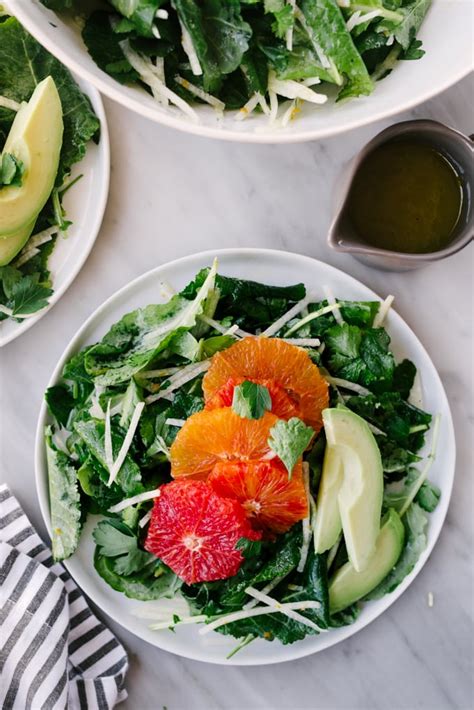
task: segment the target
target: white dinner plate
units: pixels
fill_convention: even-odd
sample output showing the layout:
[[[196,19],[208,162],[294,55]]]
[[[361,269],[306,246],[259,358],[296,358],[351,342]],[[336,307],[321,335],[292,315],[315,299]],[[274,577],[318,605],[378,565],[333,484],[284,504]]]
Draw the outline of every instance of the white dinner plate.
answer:
[[[257,143],[282,143],[312,140],[334,135],[402,112],[446,89],[471,71],[473,66],[473,0],[434,0],[418,35],[427,53],[418,61],[400,61],[392,73],[377,84],[371,95],[335,104],[332,100],[319,107],[304,105],[297,119],[290,122],[286,128],[277,130],[268,124],[268,118],[258,113],[242,121],[235,121],[235,111],[219,120],[213,108],[201,104],[196,106],[200,121],[194,124],[177,109],[161,107],[143,88],[121,85],[98,67],[89,55],[81,37],[79,26],[48,10],[39,0],[6,0],[7,6],[33,36],[63,63],[96,86],[101,92],[130,109],[159,123],[187,132],[212,138]]]
[[[327,648],[351,636],[380,615],[404,592],[424,565],[439,535],[448,508],[454,476],[455,444],[451,413],[441,381],[429,356],[409,326],[392,309],[388,316],[386,326],[392,338],[392,346],[397,359],[407,357],[414,361],[420,372],[424,398],[424,406],[429,412],[442,414],[437,456],[430,473],[430,479],[443,491],[439,504],[429,518],[428,544],[415,568],[392,593],[379,600],[365,603],[358,619],[354,624],[316,636],[310,636],[291,645],[283,645],[278,641],[256,640],[227,661],[226,656],[236,644],[236,640],[213,632],[205,636],[199,635],[197,627],[177,627],[175,631],[153,631],[148,628],[149,621],[136,616],[131,612],[154,602],[140,602],[129,599],[109,587],[96,572],[93,565],[94,546],[91,533],[98,517],[90,517],[82,533],[79,548],[65,565],[80,587],[102,610],[132,633],[158,647],[185,657],[208,662],[241,665],[255,665],[275,663],[299,658]],[[186,257],[155,268],[133,281],[110,298],[91,315],[67,347],[53,373],[49,386],[58,383],[65,362],[80,349],[101,339],[112,324],[133,309],[162,301],[159,286],[162,280],[179,289],[183,288],[201,268],[210,265],[214,256],[218,257],[220,274],[250,279],[275,285],[286,285],[301,281],[313,289],[324,284],[330,286],[337,297],[352,300],[367,300],[378,299],[375,293],[349,275],[322,262],[298,254],[260,249],[231,249],[204,252]],[[44,442],[44,427],[51,422],[45,403],[41,409],[37,431],[35,459],[37,489],[42,514],[50,531],[47,472]]]
[[[49,299],[48,306],[35,314],[19,322],[9,319],[0,322],[0,347],[17,338],[41,319],[54,305],[59,300],[78,274],[87,258],[97,237],[102,221],[108,196],[110,167],[110,153],[108,129],[102,100],[98,91],[84,80],[74,75],[75,80],[84,94],[88,96],[101,125],[100,140],[98,144],[89,141],[84,158],[72,167],[71,178],[82,175],[81,179],[65,194],[63,203],[67,219],[72,221],[65,238],[58,236],[55,246],[48,263],[51,274],[53,293]]]

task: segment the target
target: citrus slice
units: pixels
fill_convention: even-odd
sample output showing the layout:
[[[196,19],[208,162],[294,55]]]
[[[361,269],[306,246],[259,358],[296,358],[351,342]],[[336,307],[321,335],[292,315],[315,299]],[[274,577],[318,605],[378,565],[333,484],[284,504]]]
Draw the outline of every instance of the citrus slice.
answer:
[[[171,473],[174,478],[182,476],[205,479],[219,461],[240,461],[259,460],[273,455],[268,443],[269,432],[277,421],[277,417],[267,411],[260,419],[254,420],[241,418],[230,407],[200,411],[189,418],[180,430],[170,449]]]
[[[215,406],[215,397],[220,393],[228,402],[230,382],[238,383],[244,380],[248,380],[261,384],[270,382],[275,392],[282,392],[287,396],[281,402],[272,400],[272,413],[286,419],[297,416],[318,433],[322,426],[321,411],[328,406],[328,385],[305,350],[277,338],[250,337],[242,340],[213,356],[211,364],[203,380],[203,388],[206,405]],[[286,408],[289,400],[291,407]],[[281,403],[282,410],[278,411]]]
[[[236,549],[237,542],[242,538],[259,539],[260,534],[252,530],[241,505],[237,501],[218,496],[205,481],[179,480],[161,486],[160,495],[155,501],[145,545],[145,549],[158,557],[188,584],[224,579],[236,574],[243,560],[240,550]]]
[[[288,472],[279,461],[252,461],[248,462],[218,462],[207,480],[216,493],[221,496],[239,501],[253,527],[277,533],[282,533],[288,530],[292,525],[306,517],[308,508],[301,461],[295,466],[291,479],[288,478]]]

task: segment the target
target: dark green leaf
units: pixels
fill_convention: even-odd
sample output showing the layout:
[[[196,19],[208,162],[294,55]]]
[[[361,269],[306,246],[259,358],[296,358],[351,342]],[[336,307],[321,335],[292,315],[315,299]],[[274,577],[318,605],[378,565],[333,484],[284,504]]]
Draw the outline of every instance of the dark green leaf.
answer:
[[[272,410],[272,400],[268,389],[264,386],[249,381],[245,381],[234,388],[232,408],[241,418],[254,419],[258,419],[262,417],[266,411]]]

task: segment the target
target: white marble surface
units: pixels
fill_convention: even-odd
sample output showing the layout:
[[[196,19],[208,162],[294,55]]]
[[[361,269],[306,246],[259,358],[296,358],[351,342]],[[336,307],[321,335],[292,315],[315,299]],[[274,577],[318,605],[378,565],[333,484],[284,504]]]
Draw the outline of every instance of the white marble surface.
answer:
[[[215,667],[175,657],[145,644],[116,625],[112,626],[129,651],[131,666],[128,678],[129,698],[123,710],[205,710],[310,709],[467,709],[472,707],[472,623],[473,599],[472,558],[473,465],[472,454],[472,315],[473,245],[454,257],[418,272],[391,275],[366,268],[348,256],[331,253],[324,242],[330,218],[333,187],[343,165],[364,143],[390,122],[383,122],[322,142],[280,147],[229,144],[194,138],[154,125],[106,100],[112,144],[112,176],[109,202],[101,234],[85,267],[65,296],[40,323],[1,351],[1,479],[8,482],[43,535],[44,531],[33,484],[33,452],[35,425],[43,391],[62,350],[86,317],[107,297],[136,276],[158,264],[195,251],[220,247],[255,246],[292,250],[322,259],[351,273],[382,295],[396,293],[396,308],[417,333],[431,355],[444,382],[453,411],[458,449],[457,475],[447,521],[433,555],[410,589],[379,619],[351,639],[315,656],[278,666],[254,668]],[[467,79],[433,100],[398,118],[433,117],[468,133],[474,132],[473,79]],[[427,606],[427,592],[434,592],[434,608]]]

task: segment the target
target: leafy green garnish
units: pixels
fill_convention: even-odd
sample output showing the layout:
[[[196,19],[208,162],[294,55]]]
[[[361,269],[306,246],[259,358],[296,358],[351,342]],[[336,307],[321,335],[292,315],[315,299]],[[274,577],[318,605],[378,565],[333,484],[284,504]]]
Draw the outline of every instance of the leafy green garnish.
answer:
[[[38,282],[34,275],[28,275],[21,278],[12,285],[8,299],[6,301],[6,306],[12,310],[12,317],[30,315],[47,306],[49,296],[53,293],[52,289]]]
[[[92,534],[98,549],[99,553],[105,557],[114,558],[114,569],[117,574],[126,576],[139,571],[156,560],[155,556],[139,548],[137,539],[130,528],[124,523],[116,519],[112,518],[99,522]]]
[[[74,399],[69,389],[63,384],[50,387],[46,392],[45,397],[50,412],[61,426],[67,427],[69,417],[71,412],[74,407]]]
[[[22,178],[24,171],[24,166],[23,162],[10,153],[4,153],[0,165],[0,188],[4,186],[21,186],[22,182]]]
[[[163,598],[173,598],[183,582],[170,570],[157,559],[155,565],[149,565],[140,571],[126,576],[118,573],[115,568],[115,563],[113,558],[103,556],[96,550],[94,557],[94,565],[97,572],[112,588],[123,593],[128,597],[141,601],[148,601]]]
[[[280,420],[274,425],[270,431],[270,436],[268,442],[269,446],[284,464],[288,472],[290,479],[296,463],[308,446],[314,434],[314,430],[310,427],[306,426],[303,421],[296,417],[294,417],[287,421]]]
[[[272,404],[272,400],[267,387],[249,381],[245,381],[234,388],[232,408],[241,418],[254,419],[260,419],[266,411],[271,410]]]
[[[70,557],[75,550],[79,540],[81,512],[80,505],[80,498],[77,483],[76,472],[67,455],[57,449],[52,442],[51,431],[48,427],[45,437],[49,483],[53,558],[57,561]]]

